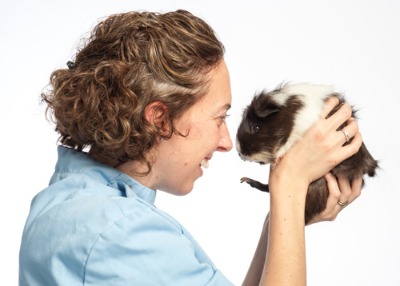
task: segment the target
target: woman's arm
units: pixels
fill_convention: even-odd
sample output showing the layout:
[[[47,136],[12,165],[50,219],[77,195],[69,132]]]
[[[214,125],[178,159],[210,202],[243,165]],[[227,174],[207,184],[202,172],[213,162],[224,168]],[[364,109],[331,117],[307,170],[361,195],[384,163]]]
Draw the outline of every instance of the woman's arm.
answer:
[[[250,266],[243,283],[242,286],[256,286],[260,284],[261,277],[263,272],[266,256],[267,245],[268,241],[269,221],[269,213],[265,220],[257,247],[252,260]]]
[[[292,285],[306,285],[306,277],[304,221],[305,197],[304,191],[309,187],[306,182],[301,183],[284,176],[277,176],[271,173],[272,177],[270,180],[270,215],[268,243],[264,268],[260,283],[260,285]]]
[[[353,182],[349,182],[346,178],[339,177],[337,181],[333,174],[328,173],[325,177],[328,185],[329,195],[327,201],[327,206],[325,210],[319,214],[315,215],[311,220],[308,225],[324,221],[331,221],[335,220],[340,211],[344,208],[338,204],[338,201],[347,201],[351,204],[361,194],[362,182],[362,177],[356,178]],[[257,247],[246,276],[242,285],[245,286],[256,286],[260,285],[261,278],[265,264],[269,229],[269,212],[265,220]]]

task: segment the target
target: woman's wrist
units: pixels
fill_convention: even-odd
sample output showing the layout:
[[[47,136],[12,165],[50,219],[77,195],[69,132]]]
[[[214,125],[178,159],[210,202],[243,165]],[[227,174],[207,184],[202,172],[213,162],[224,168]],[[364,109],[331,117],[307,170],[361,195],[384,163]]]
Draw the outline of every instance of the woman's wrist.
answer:
[[[304,217],[306,196],[309,184],[308,180],[293,168],[291,172],[291,166],[283,160],[270,171],[269,183],[270,193],[270,206],[271,216],[280,221],[287,221],[289,220],[301,227],[304,225]]]
[[[286,160],[286,158],[282,158],[280,162],[272,167],[269,177],[269,185],[270,189],[271,197],[289,195],[298,196],[301,198],[305,198],[308,187],[311,182],[309,180],[304,174],[304,170],[299,170],[298,166],[294,166],[290,160]]]

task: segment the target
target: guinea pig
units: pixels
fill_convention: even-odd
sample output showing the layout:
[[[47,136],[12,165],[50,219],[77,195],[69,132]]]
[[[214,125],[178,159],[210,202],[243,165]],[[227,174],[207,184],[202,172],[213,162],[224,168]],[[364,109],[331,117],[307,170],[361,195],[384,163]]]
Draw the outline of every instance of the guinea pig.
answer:
[[[340,104],[332,110],[328,117],[335,113],[345,101],[344,96],[335,90],[333,86],[304,83],[284,84],[271,91],[263,91],[255,95],[250,104],[244,109],[242,120],[238,128],[236,138],[236,149],[243,160],[266,164],[274,163],[290,149],[320,117],[324,104],[328,98],[334,96],[339,99]],[[378,161],[373,158],[363,143],[358,152],[335,167],[330,172],[336,176],[347,176],[349,180],[366,174],[371,177],[375,176],[378,165]],[[328,187],[323,177],[316,180],[309,185],[306,199],[305,220],[306,224],[317,214],[322,212],[326,207],[328,195]],[[243,176],[240,182],[247,182],[251,186],[262,191],[269,191],[268,185]],[[348,134],[343,133],[347,140],[346,145],[349,141]],[[342,129],[347,123],[343,123],[338,130]],[[353,108],[353,117],[356,118],[355,112]]]

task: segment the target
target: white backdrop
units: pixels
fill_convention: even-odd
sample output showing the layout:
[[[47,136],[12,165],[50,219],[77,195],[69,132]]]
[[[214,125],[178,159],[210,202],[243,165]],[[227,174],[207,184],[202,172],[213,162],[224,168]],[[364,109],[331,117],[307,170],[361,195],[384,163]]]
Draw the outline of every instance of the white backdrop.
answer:
[[[382,162],[378,177],[367,180],[361,197],[341,213],[335,222],[327,222],[307,227],[308,285],[330,285],[400,286],[400,218],[398,202],[400,198],[399,167],[399,120],[396,114],[399,110],[400,52],[400,2],[395,0],[345,1],[266,1],[220,1],[216,0],[188,1],[168,0],[124,1],[90,0],[48,1],[7,0],[2,2],[0,10],[0,31],[1,79],[0,112],[2,182],[0,206],[1,239],[0,258],[2,265],[0,285],[17,285],[19,242],[32,197],[47,185],[56,160],[56,135],[51,124],[44,119],[44,106],[39,104],[39,94],[47,83],[51,71],[62,66],[71,59],[79,39],[94,26],[98,19],[112,13],[133,10],[150,10],[162,12],[184,8],[203,18],[213,26],[226,47],[226,61],[230,69],[234,104],[228,122],[233,138],[243,110],[257,90],[273,88],[283,81],[304,81],[333,84],[345,93],[350,102],[359,108],[360,124],[364,140],[373,155]],[[264,194],[238,182],[245,175],[267,182],[268,167],[241,161],[235,151],[214,156],[209,168],[197,183],[192,193],[185,197],[175,197],[159,193],[156,205],[173,215],[187,227],[202,245],[220,269],[237,285],[241,284],[256,245],[264,217],[269,208],[268,194]]]

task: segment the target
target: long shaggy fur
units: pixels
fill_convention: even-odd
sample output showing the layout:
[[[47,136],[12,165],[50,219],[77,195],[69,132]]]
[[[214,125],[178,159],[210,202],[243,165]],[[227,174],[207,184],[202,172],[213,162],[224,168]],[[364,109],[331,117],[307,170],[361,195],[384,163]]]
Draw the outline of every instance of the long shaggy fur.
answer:
[[[272,163],[285,154],[293,144],[301,138],[304,134],[320,117],[324,103],[330,97],[334,96],[340,99],[340,103],[331,113],[328,117],[335,112],[345,101],[343,95],[335,91],[333,87],[329,86],[304,83],[305,84],[289,84],[283,85],[270,92],[264,91],[255,95],[251,103],[244,111],[242,120],[238,128],[236,140],[236,149],[243,160],[253,161],[262,164]],[[373,158],[363,143],[360,150],[354,155],[341,163],[330,171],[335,175],[347,176],[351,180],[357,177],[366,175],[373,177],[378,167],[378,161]],[[313,216],[323,211],[326,207],[328,192],[327,184],[324,178],[320,178],[311,183],[308,189],[306,201],[305,222],[308,223]],[[240,180],[246,182],[252,186],[263,191],[269,191],[268,186],[252,179],[245,177]],[[346,124],[345,122],[338,130],[342,129]],[[355,110],[352,117],[356,117]]]

